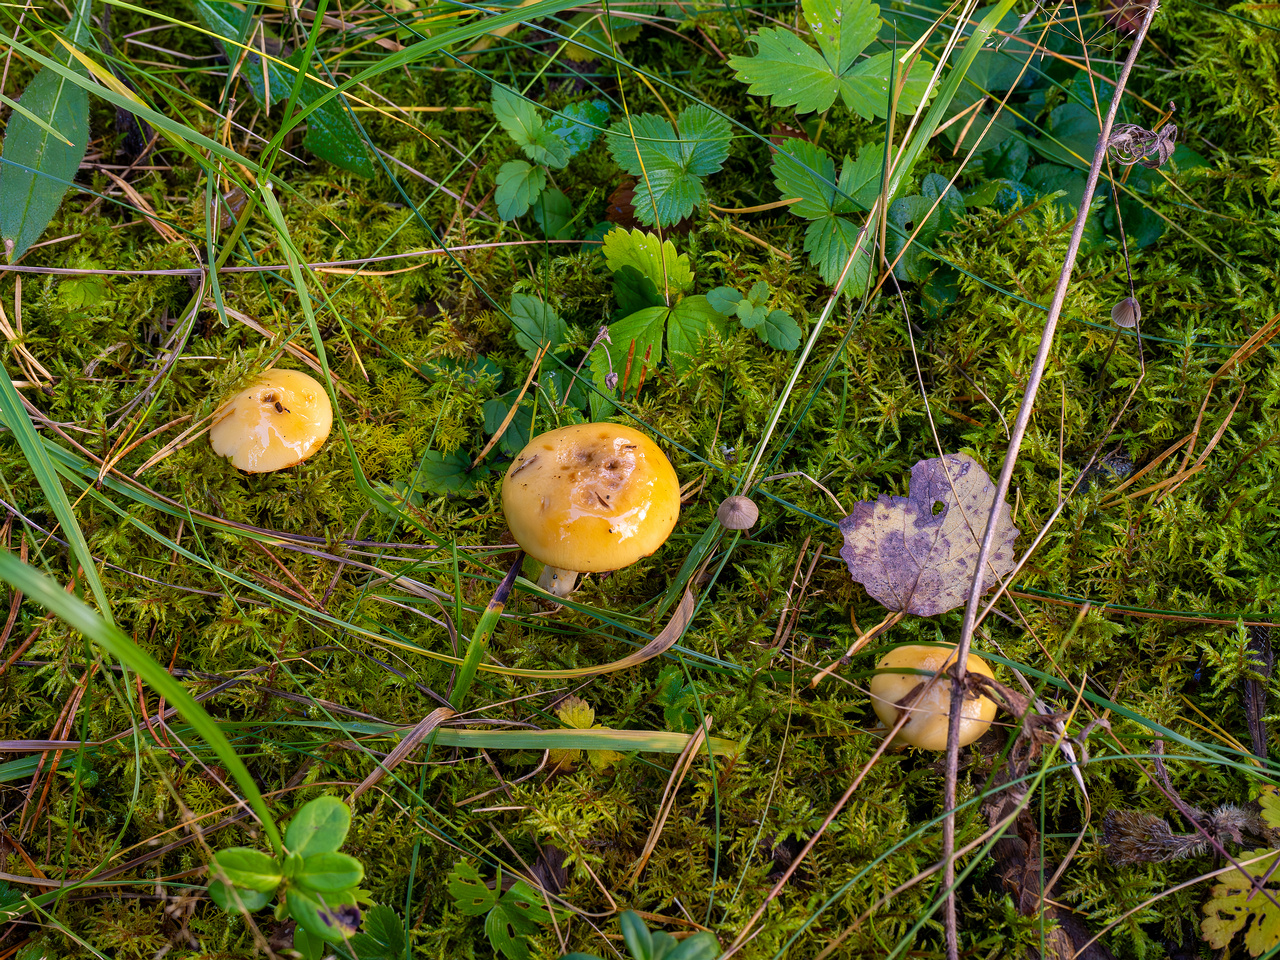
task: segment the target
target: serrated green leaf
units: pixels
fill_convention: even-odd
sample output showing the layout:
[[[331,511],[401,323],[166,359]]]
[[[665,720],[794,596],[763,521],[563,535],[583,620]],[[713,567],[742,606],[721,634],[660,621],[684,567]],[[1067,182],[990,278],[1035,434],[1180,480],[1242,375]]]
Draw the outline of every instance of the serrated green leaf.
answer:
[[[466,861],[459,861],[447,877],[447,888],[459,911],[468,916],[475,916],[490,911],[498,901],[499,892],[486,886],[474,868]]]
[[[845,156],[837,186],[838,198],[835,212],[844,212],[839,205],[839,201],[845,201],[848,211],[867,211],[881,192],[884,159],[883,142],[872,144],[862,149],[855,160]]]
[[[607,138],[609,150],[620,167],[637,179],[633,201],[636,217],[642,223],[668,225],[687,217],[706,198],[702,178],[719,170],[728,154],[732,130],[727,120],[700,104],[688,107],[677,116],[680,131],[679,136],[667,120],[654,114],[642,114],[615,122],[610,128]]]
[[[667,323],[668,360],[673,371],[681,375],[689,370],[700,343],[711,330],[724,336],[727,326],[724,317],[710,303],[707,296],[688,296],[679,301],[671,310]]]
[[[762,28],[754,39],[757,49],[753,56],[733,56],[727,61],[741,82],[748,83],[748,92],[753,95],[770,98],[775,107],[795,107],[797,113],[824,111],[832,106],[839,91],[838,79],[821,55],[792,32],[786,29]]]
[[[252,890],[241,887],[234,888],[235,893],[221,881],[215,880],[209,884],[207,892],[216,905],[228,912],[239,912],[242,906],[246,912],[253,912],[266,906],[272,898],[274,889],[264,891]]]
[[[790,207],[793,213],[807,219],[816,220],[827,216],[869,209],[880,190],[883,155],[883,144],[875,144],[865,147],[856,161],[846,157],[837,180],[832,157],[808,141],[786,140],[772,162],[776,187],[784,198],[800,198]]]
[[[495,200],[500,218],[508,221],[524,215],[546,186],[547,178],[546,172],[541,166],[533,166],[523,160],[512,160],[503,164],[498,173],[496,181]]]
[[[693,286],[693,274],[688,257],[677,253],[674,245],[670,240],[660,241],[657,235],[635,229],[630,232],[618,226],[605,235],[602,248],[608,268],[615,273],[625,267],[631,267],[653,283],[655,289],[660,292],[669,289],[674,296],[687,292]]]
[[[17,110],[9,118],[3,141],[3,164],[0,168],[0,235],[4,239],[10,263],[19,258],[37,241],[55,215],[86,154],[89,129],[88,92],[46,66],[41,68],[19,97],[24,111],[43,120],[40,124]],[[81,47],[87,39],[88,2],[81,0],[76,17],[66,32],[67,41]],[[76,62],[70,68],[83,75],[85,69]],[[65,63],[68,55],[61,53],[58,60]]]
[[[879,27],[879,7],[868,0],[804,0],[805,19],[821,50],[817,51],[787,29],[763,28],[755,38],[757,51],[752,57],[732,56],[728,62],[752,94],[771,98],[774,106],[794,106],[799,114],[830,109],[838,94],[847,107],[866,119],[887,117],[890,95],[890,71],[894,52],[881,52],[860,61],[856,59],[875,37]],[[897,108],[898,112],[913,112],[927,95],[931,68],[921,61],[913,67],[902,89]]]
[[[706,294],[706,298],[713,309],[723,316],[731,316],[736,312],[737,306],[743,298],[740,292],[732,287],[722,286],[713,289]]]
[[[460,494],[472,491],[477,481],[485,476],[489,471],[482,465],[472,472],[470,459],[460,449],[446,455],[430,449],[424,454],[416,474],[415,488],[420,491],[440,495]]]
[[[509,313],[515,332],[516,342],[532,360],[546,343],[553,350],[564,342],[568,333],[568,326],[552,307],[537,297],[517,293],[512,295]]]
[[[834,162],[828,153],[809,141],[789,138],[782,143],[773,159],[772,171],[777,189],[784,199],[799,198],[789,207],[793,214],[808,219],[818,219],[834,212],[844,212],[837,208],[836,178]]]
[[[406,949],[403,922],[393,909],[375,903],[364,910],[361,932],[351,937],[344,947],[351,957],[360,960],[403,960]]]
[[[340,848],[349,829],[351,817],[350,809],[343,801],[331,796],[321,796],[303,805],[291,821],[286,831],[285,844],[290,853],[306,857],[320,853],[335,852]]]
[[[1247,929],[1244,946],[1253,957],[1280,945],[1280,912],[1270,900],[1280,894],[1280,876],[1272,876],[1264,886],[1271,897],[1254,893],[1252,885],[1253,878],[1260,878],[1272,870],[1280,851],[1261,849],[1237,853],[1237,862],[1259,859],[1243,868],[1247,874],[1238,868],[1227,871],[1223,880],[1212,887],[1209,900],[1204,905],[1205,918],[1201,923],[1201,935],[1215,949],[1225,948],[1237,934]]]
[[[1258,800],[1261,810],[1261,815],[1267,827],[1274,830],[1280,829],[1280,788],[1268,784],[1263,786]]]
[[[556,135],[565,143],[568,159],[589,147],[603,132],[611,112],[607,101],[600,99],[581,101],[566,106],[557,114],[550,117],[545,126],[547,131]]]
[[[853,222],[839,217],[831,216],[811,222],[806,230],[804,248],[826,283],[834,285],[839,278],[862,230],[861,226]],[[870,257],[868,240],[864,237],[858,254],[846,277],[844,290],[858,291],[864,288],[870,273]]]
[[[564,166],[572,154],[568,143],[545,124],[536,106],[507,87],[495,83],[492,88],[492,101],[495,117],[503,128],[522,149],[528,158],[535,163],[558,169]]]
[[[360,861],[354,857],[336,852],[321,852],[304,857],[301,869],[296,878],[296,882],[312,890],[324,893],[332,893],[353,888],[360,883],[364,875],[364,868]]]
[[[538,932],[538,927],[520,912],[504,903],[500,902],[489,912],[485,922],[485,931],[493,948],[509,960],[529,960],[528,938]]]
[[[509,423],[500,440],[498,446],[501,452],[510,456],[517,454],[530,441],[533,415],[532,405],[526,399]],[[510,410],[511,404],[499,397],[484,402],[483,409],[486,436],[492,436],[502,424]]]
[[[613,289],[618,303],[617,317],[624,317],[644,308],[656,306],[665,306],[665,300],[659,289],[650,278],[631,266],[622,266],[614,275]]]
[[[595,383],[608,393],[604,386],[606,377],[611,371],[618,376],[617,391],[631,390],[638,384],[641,367],[646,365],[651,373],[662,359],[662,337],[670,311],[665,305],[642,309],[609,326],[610,342],[601,343],[591,354],[590,365]],[[604,419],[614,407],[613,402],[593,392],[590,399],[592,420]],[[627,359],[633,340],[635,348],[629,377],[623,380]]]
[[[491,102],[495,117],[506,133],[522,148],[533,142],[538,133],[543,130],[544,124],[535,106],[523,97],[504,85],[494,83],[491,92]]]
[[[754,330],[761,339],[775,349],[784,350],[795,350],[801,343],[801,329],[792,316],[784,311],[774,309]]]
[[[274,891],[284,878],[279,865],[275,859],[267,854],[251,848],[233,847],[218,851],[213,858],[217,866],[231,884],[237,887],[252,891],[267,892]]]
[[[878,6],[870,3],[851,3],[846,0],[803,0],[802,7],[805,19],[830,69],[837,75],[844,74],[853,64],[856,57],[875,39],[880,23]]]

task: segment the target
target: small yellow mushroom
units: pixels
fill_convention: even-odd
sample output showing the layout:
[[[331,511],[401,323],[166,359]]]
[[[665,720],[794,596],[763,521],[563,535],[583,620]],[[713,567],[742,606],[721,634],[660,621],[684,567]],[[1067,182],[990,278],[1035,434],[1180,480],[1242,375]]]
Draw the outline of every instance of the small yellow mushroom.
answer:
[[[655,442],[635,429],[611,423],[586,423],[559,428],[533,438],[512,463],[501,485],[503,510],[513,537],[526,553],[545,564],[538,586],[559,597],[566,597],[573,591],[579,573],[617,570],[655,552],[671,533],[679,514],[680,492],[675,470]]]
[[[215,413],[209,439],[216,454],[229,457],[237,468],[252,473],[275,471],[300,463],[323,445],[332,425],[332,409],[326,390],[315,379],[298,371],[272,368],[262,373],[253,385],[230,398]]]
[[[891,651],[880,660],[870,686],[873,708],[881,721],[891,728],[897,721],[900,708],[907,710],[912,716],[896,736],[899,740],[922,749],[945,750],[947,740],[952,684],[945,671],[955,660],[955,648],[918,645],[904,645]],[[990,726],[996,711],[996,704],[986,696],[964,700],[961,711],[959,744],[963,746],[973,742],[983,735]],[[928,682],[932,673],[944,672],[928,691],[903,708],[897,704],[919,685]],[[965,670],[994,678],[991,667],[977,655],[969,654]]]

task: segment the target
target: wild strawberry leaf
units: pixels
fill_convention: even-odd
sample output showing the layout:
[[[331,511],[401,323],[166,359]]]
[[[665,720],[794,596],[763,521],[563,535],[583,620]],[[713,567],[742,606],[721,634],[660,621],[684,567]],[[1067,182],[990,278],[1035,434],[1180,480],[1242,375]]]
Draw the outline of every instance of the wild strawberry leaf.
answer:
[[[605,235],[602,249],[608,268],[616,273],[626,267],[632,267],[642,276],[652,282],[657,291],[669,290],[674,294],[686,293],[693,285],[693,275],[688,255],[678,254],[671,240],[661,241],[657,235],[636,229],[631,231],[616,227]]]
[[[569,144],[559,134],[548,129],[535,105],[504,85],[494,84],[492,88],[492,104],[495,117],[503,128],[533,162],[558,169],[567,163],[571,155]]]
[[[868,0],[805,0],[802,6],[806,23],[820,48],[816,51],[794,33],[785,29],[763,28],[756,37],[756,55],[731,57],[728,62],[752,94],[771,98],[776,107],[794,106],[798,113],[828,110],[839,95],[847,107],[866,119],[887,117],[890,95],[890,75],[894,53],[888,50],[861,60],[856,59],[875,38],[880,24],[879,7]],[[911,69],[897,106],[899,112],[912,112],[927,95],[931,66],[920,61]]]
[[[718,171],[727,157],[731,140],[731,128],[727,120],[702,105],[692,105],[681,112],[677,118],[679,133],[662,117],[652,114],[641,114],[615,122],[607,134],[608,147],[615,160],[623,170],[637,179],[634,199],[635,217],[645,225],[671,225],[690,215],[706,198],[702,178]]]
[[[859,245],[858,239],[863,227],[853,221],[838,216],[829,216],[822,219],[813,221],[806,230],[804,248],[826,283],[834,285],[839,278],[854,248],[858,245],[858,253],[847,275],[842,289],[856,291],[864,289],[869,276],[871,263],[868,238],[864,237]]]
[[[667,326],[667,343],[671,367],[678,375],[687,372],[691,367],[700,342],[704,339],[709,331],[714,330],[722,336],[726,331],[725,320],[704,295],[683,297],[671,310]]]
[[[880,496],[876,501],[856,503],[851,514],[839,522],[846,543],[841,551],[853,579],[863,584],[869,595],[888,609],[929,617],[964,604],[973,579],[977,556],[994,501],[995,487],[976,460],[962,454],[919,461],[912,469],[908,497]],[[1020,531],[1010,521],[1008,504],[1003,502],[997,517],[996,537],[983,578],[984,587],[1012,571],[1016,562],[1013,545]]]

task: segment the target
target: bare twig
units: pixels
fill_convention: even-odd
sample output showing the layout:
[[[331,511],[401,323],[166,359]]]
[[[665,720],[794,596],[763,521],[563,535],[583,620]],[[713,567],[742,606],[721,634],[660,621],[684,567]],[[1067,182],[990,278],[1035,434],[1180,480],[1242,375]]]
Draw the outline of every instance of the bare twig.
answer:
[[[1116,83],[1115,91],[1097,143],[1058,283],[1046,317],[1039,347],[1010,437],[1008,449],[996,486],[996,493],[975,566],[975,577],[969,592],[957,650],[956,680],[961,683],[976,624],[976,615],[985,584],[984,573],[995,538],[999,509],[1007,497],[1017,456],[1030,419],[1070,282],[1118,108],[1131,71],[1159,6],[1159,0],[1151,0]],[[948,890],[944,912],[948,960],[958,960],[959,952],[955,898],[954,894],[955,800],[958,771],[959,725],[962,697],[952,696],[944,789],[944,806],[948,813],[943,826],[943,889]]]

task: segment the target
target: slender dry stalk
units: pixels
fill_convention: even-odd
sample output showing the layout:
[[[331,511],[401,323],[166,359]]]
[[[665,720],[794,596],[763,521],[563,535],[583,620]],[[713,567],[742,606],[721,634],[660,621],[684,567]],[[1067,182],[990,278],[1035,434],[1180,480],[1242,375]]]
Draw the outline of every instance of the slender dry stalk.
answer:
[[[1151,0],[1120,73],[1095,151],[1060,275],[1046,318],[1039,347],[1010,437],[1008,448],[996,486],[996,493],[975,566],[976,572],[967,600],[953,673],[957,685],[963,682],[966,662],[976,624],[976,616],[995,533],[998,512],[1008,494],[1013,470],[1031,415],[1068,290],[1115,119],[1129,76],[1159,6],[1159,0]],[[944,789],[944,804],[947,814],[943,824],[942,860],[944,864],[942,886],[946,893],[944,916],[948,960],[958,960],[959,951],[955,896],[954,891],[955,801],[958,772],[959,726],[962,697],[953,696],[951,702]]]

